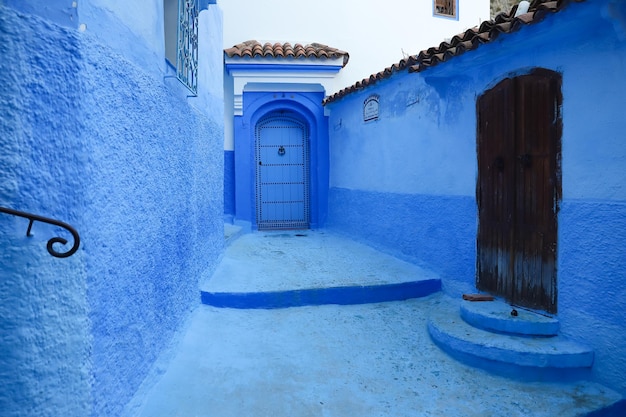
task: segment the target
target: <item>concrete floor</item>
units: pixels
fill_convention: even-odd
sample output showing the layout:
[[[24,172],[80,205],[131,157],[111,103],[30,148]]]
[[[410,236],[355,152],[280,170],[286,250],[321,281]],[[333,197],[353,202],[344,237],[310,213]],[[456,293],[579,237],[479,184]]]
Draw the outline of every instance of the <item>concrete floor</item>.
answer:
[[[126,416],[165,417],[260,417],[357,416],[361,417],[444,416],[508,416],[568,417],[581,416],[618,400],[619,395],[599,385],[583,381],[568,384],[518,382],[463,365],[448,356],[432,343],[427,331],[428,313],[450,299],[438,293],[419,299],[359,305],[329,305],[296,307],[280,309],[231,309],[199,305],[190,318],[177,343],[159,362],[126,410]],[[316,265],[346,267],[345,262],[376,264],[377,255],[386,263],[391,261],[385,255],[369,251],[366,259],[355,257],[355,252],[337,252],[341,247],[356,249],[351,244],[334,246],[335,255],[327,259],[313,259],[307,270],[314,271]],[[257,231],[251,239],[271,240],[274,251],[278,241],[295,242],[293,234],[267,236]],[[284,253],[264,257],[269,261],[275,258],[283,269],[290,258]],[[334,235],[323,235],[329,246],[344,241]],[[229,252],[235,254],[235,241],[227,250],[223,262],[229,262]],[[283,280],[281,274],[261,277],[266,280]],[[259,279],[251,265],[245,276]],[[306,247],[297,247],[299,254],[305,253]],[[283,286],[275,281],[270,287]],[[378,275],[372,269],[366,275]]]
[[[346,238],[323,231],[286,231],[258,232],[245,234],[236,239],[229,247],[217,270],[200,285],[202,290],[217,292],[249,292],[297,290],[311,288],[325,288],[343,286],[396,284],[417,280],[438,278],[435,273],[407,262],[402,261]]]

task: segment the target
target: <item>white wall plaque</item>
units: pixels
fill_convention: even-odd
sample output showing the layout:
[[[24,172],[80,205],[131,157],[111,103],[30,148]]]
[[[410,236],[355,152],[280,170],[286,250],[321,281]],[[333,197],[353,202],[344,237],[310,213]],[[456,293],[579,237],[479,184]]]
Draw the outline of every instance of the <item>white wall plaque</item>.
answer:
[[[364,101],[363,112],[364,121],[378,120],[379,116],[379,95],[371,95]]]

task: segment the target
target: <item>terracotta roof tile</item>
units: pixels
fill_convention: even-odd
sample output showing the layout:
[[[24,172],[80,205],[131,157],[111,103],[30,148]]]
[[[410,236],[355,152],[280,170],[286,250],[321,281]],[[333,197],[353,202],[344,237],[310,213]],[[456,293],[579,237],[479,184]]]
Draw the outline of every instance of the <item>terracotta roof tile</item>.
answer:
[[[343,58],[343,67],[347,64],[350,56],[347,52],[318,43],[313,43],[304,45],[297,43],[293,45],[289,43],[276,43],[272,44],[268,42],[262,44],[255,40],[248,40],[223,51],[230,58],[236,57],[245,58],[265,57],[274,58],[305,58],[328,59]]]
[[[540,0],[532,0],[528,12],[515,17],[518,6],[514,6],[508,14],[502,13],[496,16],[493,20],[482,22],[480,26],[472,28],[454,36],[447,42],[442,42],[437,46],[431,47],[405,59],[365,79],[330,96],[324,100],[324,104],[337,100],[351,93],[362,89],[378,81],[389,77],[394,73],[408,69],[409,72],[420,72],[447,61],[468,51],[474,50],[483,44],[491,42],[500,36],[515,32],[524,26],[540,22],[548,13],[555,13],[565,8],[570,2],[582,2],[586,0],[560,0],[556,1]]]

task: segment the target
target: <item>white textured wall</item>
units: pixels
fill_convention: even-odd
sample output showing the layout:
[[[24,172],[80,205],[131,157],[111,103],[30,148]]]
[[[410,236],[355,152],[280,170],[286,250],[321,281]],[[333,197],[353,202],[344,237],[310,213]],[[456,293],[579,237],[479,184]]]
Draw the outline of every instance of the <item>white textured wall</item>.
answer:
[[[319,0],[312,2],[293,0],[269,0],[260,2],[245,0],[219,0],[224,13],[224,47],[227,48],[246,40],[293,42],[318,42],[347,51],[350,55],[350,62],[337,79],[335,90],[346,87],[401,60],[404,52],[411,55],[416,54],[421,50],[438,44],[443,40],[489,19],[489,0],[459,0],[459,20],[433,17],[432,0],[387,0],[383,2],[371,0]],[[326,91],[332,95],[335,91]]]

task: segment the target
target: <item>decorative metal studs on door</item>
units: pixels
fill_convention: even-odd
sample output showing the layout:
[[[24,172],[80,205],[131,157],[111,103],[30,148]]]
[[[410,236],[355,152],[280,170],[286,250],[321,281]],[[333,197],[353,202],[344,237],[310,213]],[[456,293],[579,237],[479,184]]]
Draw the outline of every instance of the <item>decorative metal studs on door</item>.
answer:
[[[256,194],[256,217],[258,230],[301,229],[308,229],[310,216],[309,209],[309,126],[294,112],[286,109],[272,112],[258,121],[255,127]]]

